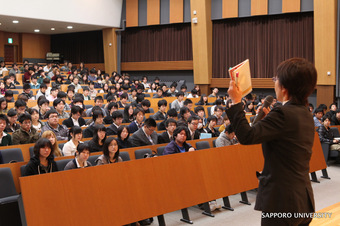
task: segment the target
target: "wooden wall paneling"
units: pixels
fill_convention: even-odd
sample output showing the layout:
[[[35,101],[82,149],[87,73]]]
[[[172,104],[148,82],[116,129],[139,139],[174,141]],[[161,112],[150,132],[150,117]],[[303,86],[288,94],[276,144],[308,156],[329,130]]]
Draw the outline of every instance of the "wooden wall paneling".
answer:
[[[0,31],[0,57],[4,57],[4,46],[7,41],[6,39],[5,41],[4,34],[6,32]]]
[[[127,27],[131,27],[138,26],[138,0],[126,0],[126,25]]]
[[[238,0],[223,0],[222,5],[223,9],[222,10],[222,16],[223,18],[227,18],[238,17]]]
[[[46,53],[51,51],[50,50],[50,35],[32,34],[27,33],[23,33],[22,36],[22,57],[25,58],[32,58],[45,59],[46,57]]]
[[[165,70],[193,70],[193,61],[155,61],[151,62],[122,62],[121,65],[122,71],[144,71]]]
[[[301,1],[299,0],[282,0],[282,13],[299,12],[300,12],[301,6]]]
[[[268,0],[251,0],[251,14],[252,16],[259,15],[267,15],[268,13]]]
[[[170,23],[182,23],[183,21],[183,15],[184,17],[183,9],[184,5],[183,0],[171,0],[170,3]]]
[[[211,9],[211,0],[191,0],[191,19],[196,18],[199,22],[195,24],[191,23],[192,33],[192,46],[193,56],[194,78],[194,84],[209,84],[212,73],[212,32]],[[196,11],[197,13],[195,16],[192,11]]]
[[[327,5],[324,0],[314,0],[314,36],[315,66],[317,70],[318,74],[318,78],[317,85],[335,85],[336,81],[336,40],[337,12],[336,14],[337,6],[337,0],[331,0],[327,1]],[[331,73],[331,76],[327,75],[327,71]]]
[[[160,0],[147,0],[147,25],[156,25],[160,24]]]
[[[105,28],[107,29],[103,29],[103,44],[104,56],[105,72],[109,74],[110,74],[114,71],[117,71],[117,40],[116,29],[114,28]],[[98,69],[100,68],[95,68]]]
[[[335,86],[333,85],[317,85],[317,106],[321,104],[326,104],[326,106],[330,106],[330,104],[334,102],[334,92]]]

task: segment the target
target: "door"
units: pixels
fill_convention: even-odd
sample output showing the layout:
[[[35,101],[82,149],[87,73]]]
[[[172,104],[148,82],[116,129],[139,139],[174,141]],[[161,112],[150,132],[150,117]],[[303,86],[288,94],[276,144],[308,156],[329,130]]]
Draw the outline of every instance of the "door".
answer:
[[[14,45],[5,45],[5,55],[4,53],[5,62],[18,62],[18,46]]]

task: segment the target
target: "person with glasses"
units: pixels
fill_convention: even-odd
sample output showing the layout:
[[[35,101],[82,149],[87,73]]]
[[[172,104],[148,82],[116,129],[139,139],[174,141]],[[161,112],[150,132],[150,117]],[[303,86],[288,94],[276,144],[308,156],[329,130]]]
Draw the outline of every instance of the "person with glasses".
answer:
[[[35,143],[39,138],[39,132],[35,129],[32,126],[32,120],[31,115],[27,113],[24,113],[19,116],[18,120],[20,124],[20,129],[16,130],[12,135],[13,135],[13,143],[14,145],[21,144]]]
[[[188,120],[189,137],[188,135],[187,140],[195,140],[200,138],[200,132],[197,130],[199,121],[199,116],[190,116]]]
[[[144,125],[140,128],[134,133],[132,135],[129,139],[132,146],[136,147],[150,145],[154,145],[158,143],[158,136],[156,132],[155,133],[156,127],[156,122],[153,118],[149,118],[145,120]]]
[[[58,141],[63,140],[68,140],[69,131],[65,125],[60,125],[59,122],[58,113],[56,110],[52,109],[46,113],[46,118],[48,119],[46,123],[42,128],[41,130],[41,134],[42,134],[46,131],[50,130],[54,132],[56,136]]]

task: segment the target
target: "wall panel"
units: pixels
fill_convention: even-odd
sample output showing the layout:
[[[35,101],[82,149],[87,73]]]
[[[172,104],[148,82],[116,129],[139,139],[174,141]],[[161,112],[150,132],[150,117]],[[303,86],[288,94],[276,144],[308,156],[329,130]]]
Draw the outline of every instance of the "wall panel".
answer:
[[[147,6],[147,0],[138,0],[138,26],[146,26],[147,24],[147,13],[148,15]]]
[[[264,15],[268,14],[268,0],[251,0],[251,14],[252,16],[259,15]]]
[[[138,0],[126,0],[126,25],[127,27],[131,27],[138,26]]]
[[[22,34],[22,57],[25,58],[38,58],[42,59],[46,58],[46,53],[51,51],[50,50],[50,35],[46,35],[30,34],[26,33]]]
[[[238,16],[241,17],[247,17],[251,16],[251,0],[239,0],[238,12]]]
[[[223,10],[222,11],[222,16],[223,18],[227,18],[238,17],[238,0],[223,0],[222,3]]]
[[[160,24],[160,0],[147,0],[147,25],[155,25]]]
[[[222,8],[223,3],[222,5],[222,0],[216,0],[211,2],[211,18],[212,20],[217,19],[221,19],[222,17],[222,12],[223,6]]]
[[[282,12],[285,13],[296,12],[300,12],[300,4],[301,4],[300,0],[282,0]]]
[[[183,8],[183,0],[171,0],[170,3],[170,23],[182,23],[183,21],[183,15],[184,17]]]
[[[163,24],[169,24],[170,22],[170,0],[160,0],[160,11],[161,9],[160,16],[161,14],[160,19],[160,23]]]
[[[268,14],[278,14],[282,13],[282,0],[268,0]]]
[[[191,22],[191,13],[190,0],[184,0],[184,4],[183,8],[184,7],[183,11],[184,17],[183,15],[184,19],[184,22]]]

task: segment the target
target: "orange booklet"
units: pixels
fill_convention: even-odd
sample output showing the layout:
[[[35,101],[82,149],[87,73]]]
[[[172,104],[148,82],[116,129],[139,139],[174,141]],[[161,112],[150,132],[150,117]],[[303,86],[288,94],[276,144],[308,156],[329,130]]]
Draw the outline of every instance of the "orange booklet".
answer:
[[[233,67],[228,70],[230,77],[231,78],[236,80],[237,81],[238,80],[238,82],[240,90],[242,90],[242,97],[246,96],[248,94],[252,91],[251,76],[250,72],[249,59],[248,59]],[[237,71],[238,73],[238,79],[237,77]]]

